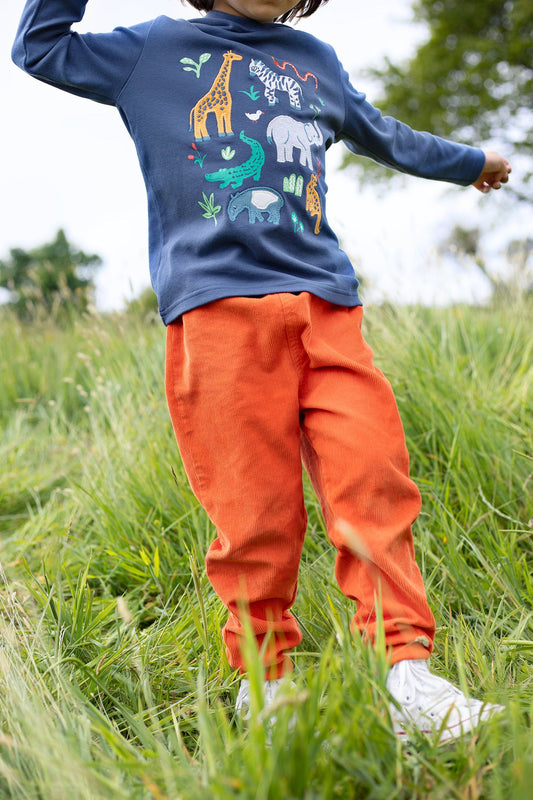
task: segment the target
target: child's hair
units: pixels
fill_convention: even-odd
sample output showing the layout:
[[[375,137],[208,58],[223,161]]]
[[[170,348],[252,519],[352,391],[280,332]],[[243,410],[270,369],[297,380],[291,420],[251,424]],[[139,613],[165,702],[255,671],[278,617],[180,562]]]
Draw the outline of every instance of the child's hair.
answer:
[[[291,10],[278,18],[278,22],[286,22],[296,18],[311,16],[322,5],[328,2],[328,0],[299,0]],[[187,2],[198,10],[207,12],[212,9],[214,0],[182,0],[182,2]]]

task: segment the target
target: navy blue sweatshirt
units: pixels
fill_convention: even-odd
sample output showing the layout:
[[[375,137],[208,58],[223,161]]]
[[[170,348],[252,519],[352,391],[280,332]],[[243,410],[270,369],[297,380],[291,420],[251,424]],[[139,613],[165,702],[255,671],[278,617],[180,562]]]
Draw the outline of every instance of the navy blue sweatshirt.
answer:
[[[150,22],[101,34],[74,34],[70,27],[83,17],[87,0],[27,0],[13,49],[13,61],[33,76],[69,92],[116,107],[134,141],[148,194],[150,271],[163,321],[167,324],[189,309],[224,297],[307,291],[333,303],[352,306],[360,303],[354,271],[328,223],[325,205],[326,190],[325,152],[334,142],[343,140],[350,150],[394,169],[414,175],[464,185],[474,183],[484,166],[484,152],[417,131],[381,113],[353,88],[333,49],[309,34],[278,23],[266,24],[211,10],[206,16],[188,21],[161,16]]]

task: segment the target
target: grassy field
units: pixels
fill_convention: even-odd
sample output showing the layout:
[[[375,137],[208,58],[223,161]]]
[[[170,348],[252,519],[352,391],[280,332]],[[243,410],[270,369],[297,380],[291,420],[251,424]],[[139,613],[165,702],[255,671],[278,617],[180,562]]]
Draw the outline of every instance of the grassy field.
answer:
[[[423,737],[406,750],[395,741],[387,721],[383,655],[367,651],[348,631],[353,609],[335,586],[332,554],[313,495],[306,485],[309,521],[296,609],[305,637],[295,659],[296,695],[280,710],[272,747],[265,747],[265,729],[259,712],[245,731],[231,712],[239,682],[225,662],[219,633],[225,614],[204,576],[203,557],[214,531],[189,490],[174,442],[163,394],[164,329],[131,316],[86,317],[66,332],[46,325],[26,327],[7,315],[0,319],[0,797],[33,800],[154,800],[374,798],[449,798],[530,800],[533,790],[533,434],[533,305],[523,301],[493,309],[367,309],[366,334],[395,389],[407,434],[413,473],[423,493],[423,511],[415,530],[417,552],[438,626],[433,669],[478,696],[506,704],[505,716],[473,737],[444,748]],[[252,658],[252,676],[260,673]],[[288,722],[296,712],[295,730]]]

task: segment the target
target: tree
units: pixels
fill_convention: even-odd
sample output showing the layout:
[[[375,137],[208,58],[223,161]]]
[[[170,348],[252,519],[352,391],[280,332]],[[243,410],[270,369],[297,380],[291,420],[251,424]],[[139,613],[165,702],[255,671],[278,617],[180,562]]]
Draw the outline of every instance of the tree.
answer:
[[[33,319],[43,314],[60,318],[69,317],[72,312],[80,313],[86,311],[93,297],[94,289],[94,272],[103,262],[97,254],[87,254],[75,248],[68,240],[61,228],[53,241],[28,251],[19,248],[11,249],[9,259],[5,261],[0,260],[0,286],[9,292],[9,298],[6,305],[14,309],[22,319]]]
[[[387,59],[383,67],[369,72],[383,87],[383,96],[375,102],[387,114],[393,116],[420,130],[428,130],[438,135],[475,144],[495,138],[505,143],[509,153],[520,153],[531,159],[533,153],[533,3],[528,0],[417,0],[414,9],[415,20],[427,24],[429,37],[412,58],[403,64],[394,65]],[[345,164],[353,163],[354,157],[350,155],[345,158]],[[533,194],[522,198],[533,202]]]
[[[506,269],[498,274],[494,273],[489,269],[481,245],[481,231],[477,228],[466,228],[457,224],[439,247],[441,254],[448,254],[460,261],[468,259],[480,270],[491,286],[493,301],[501,300],[508,302],[510,298],[533,295],[533,266],[530,262],[533,251],[533,240],[529,237],[512,241],[508,244],[505,255]]]

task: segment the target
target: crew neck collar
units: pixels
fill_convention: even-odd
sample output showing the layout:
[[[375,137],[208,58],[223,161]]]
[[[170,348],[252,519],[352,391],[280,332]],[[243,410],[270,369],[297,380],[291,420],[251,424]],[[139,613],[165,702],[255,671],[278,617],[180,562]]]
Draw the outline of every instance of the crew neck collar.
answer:
[[[249,30],[254,29],[263,29],[280,25],[280,23],[275,22],[269,23],[264,23],[234,14],[229,13],[216,10],[209,10],[201,20],[210,23],[222,24],[233,29],[238,28]]]

